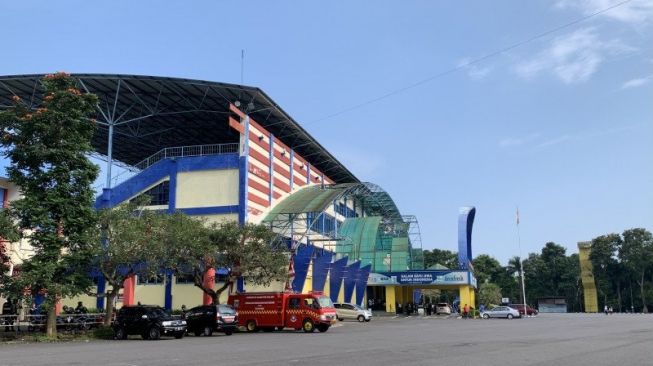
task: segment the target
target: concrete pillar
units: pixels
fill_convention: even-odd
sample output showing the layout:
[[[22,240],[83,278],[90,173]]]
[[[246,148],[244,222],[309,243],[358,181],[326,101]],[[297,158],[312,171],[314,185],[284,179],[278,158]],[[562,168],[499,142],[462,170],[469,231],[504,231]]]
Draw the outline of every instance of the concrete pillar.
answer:
[[[204,275],[203,280],[203,285],[207,288],[214,289],[215,285],[215,269],[213,268],[209,268]],[[204,293],[203,294],[203,305],[208,305],[212,304],[213,300],[210,296]]]
[[[135,284],[136,286],[135,276],[132,275],[124,280],[123,285],[123,306],[133,305],[134,304]]]
[[[459,307],[462,309],[466,303],[468,305],[471,307],[475,307],[475,296],[474,289],[468,285],[463,285],[459,287],[460,303]]]
[[[393,313],[397,312],[396,311],[396,302],[399,302],[398,301],[395,294],[395,286],[385,286],[385,294],[386,308],[386,312]]]

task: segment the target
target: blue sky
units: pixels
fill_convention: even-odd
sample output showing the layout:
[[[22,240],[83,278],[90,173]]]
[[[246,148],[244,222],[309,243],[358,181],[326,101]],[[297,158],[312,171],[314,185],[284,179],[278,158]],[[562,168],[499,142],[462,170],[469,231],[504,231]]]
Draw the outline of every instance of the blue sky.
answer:
[[[330,115],[404,87],[620,2],[616,0],[478,1],[445,2],[425,1],[229,1],[101,1],[17,1],[0,3],[0,32],[4,35],[0,63],[0,75],[63,71],[159,75],[238,83],[240,79],[240,52],[245,49],[245,84],[260,86],[362,180],[375,182],[390,192],[403,213],[419,216],[424,248],[456,249],[458,208],[469,204],[478,207],[473,237],[475,254],[490,253],[503,262],[518,253],[514,211],[518,204],[521,212],[521,239],[524,253],[538,251],[546,241],[554,241],[576,252],[576,242],[633,227],[653,228],[653,3],[648,0],[634,0],[607,12],[468,67],[381,100],[324,120]]]

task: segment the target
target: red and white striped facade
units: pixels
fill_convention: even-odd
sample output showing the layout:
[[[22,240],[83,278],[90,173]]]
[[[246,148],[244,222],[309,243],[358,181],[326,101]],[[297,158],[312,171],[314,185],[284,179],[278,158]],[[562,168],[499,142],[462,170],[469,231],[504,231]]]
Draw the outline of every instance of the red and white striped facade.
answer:
[[[245,114],[234,105],[230,105],[230,110],[240,117],[241,122],[229,116],[229,125],[240,133],[242,138],[248,139],[247,198],[247,214],[249,222],[260,222],[274,204],[296,190],[307,185],[323,184],[331,184],[335,182],[312,165],[307,160],[290,148],[250,117],[248,127],[249,131],[248,136],[244,136],[246,128],[242,122],[245,118]]]

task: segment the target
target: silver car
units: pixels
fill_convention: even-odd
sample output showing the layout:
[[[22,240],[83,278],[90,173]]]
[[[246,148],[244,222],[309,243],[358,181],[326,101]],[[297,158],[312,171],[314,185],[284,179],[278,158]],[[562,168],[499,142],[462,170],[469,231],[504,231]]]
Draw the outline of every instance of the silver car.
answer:
[[[372,312],[368,309],[364,309],[358,305],[349,303],[333,303],[336,310],[337,319],[341,321],[346,319],[357,320],[360,322],[369,322],[372,318]]]
[[[512,319],[516,317],[520,317],[519,311],[515,309],[508,306],[499,306],[488,310],[487,308],[481,315],[484,319],[495,318],[503,318]]]

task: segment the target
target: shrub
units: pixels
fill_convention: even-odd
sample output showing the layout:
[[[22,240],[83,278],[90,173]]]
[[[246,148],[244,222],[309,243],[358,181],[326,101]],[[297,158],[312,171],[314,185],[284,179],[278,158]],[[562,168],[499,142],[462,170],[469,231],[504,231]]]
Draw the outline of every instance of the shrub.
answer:
[[[93,337],[99,339],[113,339],[114,337],[114,331],[112,327],[103,325],[93,330]]]

